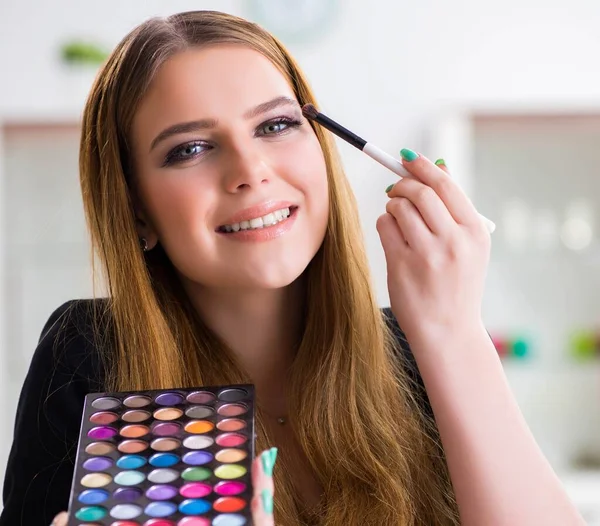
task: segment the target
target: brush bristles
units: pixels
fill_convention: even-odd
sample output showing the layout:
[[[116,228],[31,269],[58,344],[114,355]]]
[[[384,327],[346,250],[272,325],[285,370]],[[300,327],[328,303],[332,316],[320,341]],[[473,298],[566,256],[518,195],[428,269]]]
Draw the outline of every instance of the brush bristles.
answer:
[[[319,113],[317,109],[312,104],[308,103],[303,106],[302,107],[302,112],[305,117],[309,119],[313,119],[313,120],[317,118]]]

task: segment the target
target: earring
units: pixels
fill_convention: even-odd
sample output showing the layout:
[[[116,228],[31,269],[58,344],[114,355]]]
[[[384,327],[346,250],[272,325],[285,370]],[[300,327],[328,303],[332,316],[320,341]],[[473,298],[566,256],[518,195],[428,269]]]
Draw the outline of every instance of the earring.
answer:
[[[142,237],[140,240],[140,245],[142,249],[143,252],[148,252],[149,250],[147,239]]]

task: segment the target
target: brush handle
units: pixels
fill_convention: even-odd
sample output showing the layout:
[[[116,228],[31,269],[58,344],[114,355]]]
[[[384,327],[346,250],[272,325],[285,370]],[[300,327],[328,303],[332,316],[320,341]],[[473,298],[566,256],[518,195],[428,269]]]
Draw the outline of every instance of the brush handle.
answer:
[[[415,178],[404,166],[401,161],[390,155],[371,143],[366,143],[362,150],[367,155],[402,178],[404,177]],[[496,228],[495,223],[481,214],[478,214],[484,223],[489,233],[493,233]]]

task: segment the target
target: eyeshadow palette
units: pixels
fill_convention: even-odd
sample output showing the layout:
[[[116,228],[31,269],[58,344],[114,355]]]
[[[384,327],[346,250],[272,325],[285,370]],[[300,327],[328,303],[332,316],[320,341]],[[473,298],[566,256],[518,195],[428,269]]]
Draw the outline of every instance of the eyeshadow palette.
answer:
[[[69,509],[69,526],[234,526],[251,525],[250,501],[252,497],[251,464],[255,453],[254,406],[255,394],[253,385],[232,385],[228,386],[118,393],[94,393],[86,396]]]

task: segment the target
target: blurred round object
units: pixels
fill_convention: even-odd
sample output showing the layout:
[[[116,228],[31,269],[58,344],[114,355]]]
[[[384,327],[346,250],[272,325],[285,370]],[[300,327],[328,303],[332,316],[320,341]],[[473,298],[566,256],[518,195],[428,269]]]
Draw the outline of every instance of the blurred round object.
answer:
[[[511,355],[517,358],[524,358],[528,357],[531,353],[531,344],[526,338],[522,337],[518,337],[513,339],[511,343]]]
[[[574,332],[571,337],[570,347],[571,355],[578,360],[588,360],[594,357],[596,353],[598,337],[594,332],[587,330],[579,330]]]
[[[491,337],[493,343],[498,353],[501,357],[505,357],[508,353],[510,348],[510,342],[504,337],[498,334],[492,334]]]

